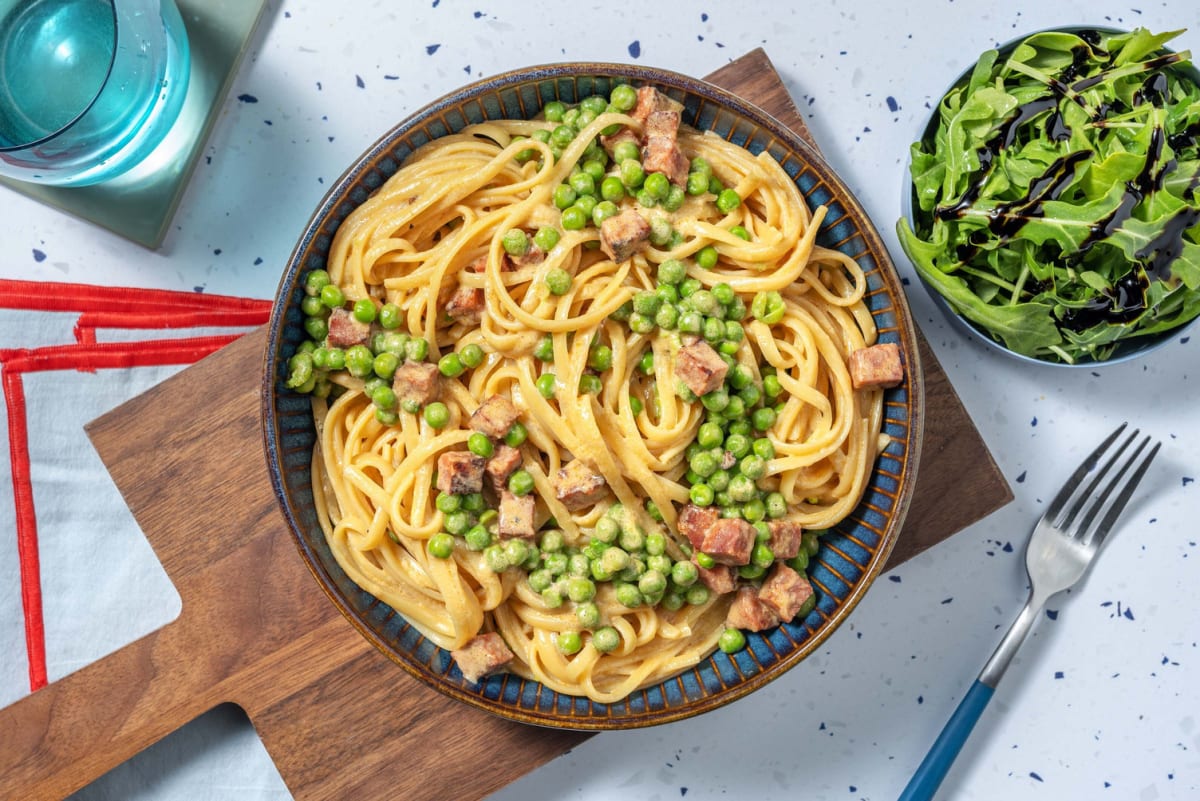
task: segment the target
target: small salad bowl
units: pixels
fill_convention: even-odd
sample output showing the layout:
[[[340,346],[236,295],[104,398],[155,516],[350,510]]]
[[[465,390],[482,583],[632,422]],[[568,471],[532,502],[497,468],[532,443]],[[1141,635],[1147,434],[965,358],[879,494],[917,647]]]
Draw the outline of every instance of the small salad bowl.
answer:
[[[902,193],[903,216],[896,225],[900,242],[932,298],[968,336],[1026,363],[1093,368],[1132,360],[1177,339],[1200,312],[1200,187],[1178,166],[1199,157],[1200,121],[1188,118],[1186,108],[1200,101],[1200,71],[1181,54],[1162,46],[1175,35],[1081,26],[1046,30],[1022,36],[984,54],[950,84],[912,145]],[[997,70],[1015,55],[1004,74],[1003,91],[997,87]],[[944,123],[945,108],[953,110],[954,127]]]

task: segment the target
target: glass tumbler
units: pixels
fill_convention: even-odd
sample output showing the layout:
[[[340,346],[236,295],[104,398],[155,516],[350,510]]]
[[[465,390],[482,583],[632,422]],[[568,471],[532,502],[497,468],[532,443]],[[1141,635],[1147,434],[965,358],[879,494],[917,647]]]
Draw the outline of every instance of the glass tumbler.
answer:
[[[186,31],[174,0],[0,0],[0,175],[23,181],[62,186],[92,185],[125,172],[143,160],[166,135],[179,114],[186,95],[190,65]]]

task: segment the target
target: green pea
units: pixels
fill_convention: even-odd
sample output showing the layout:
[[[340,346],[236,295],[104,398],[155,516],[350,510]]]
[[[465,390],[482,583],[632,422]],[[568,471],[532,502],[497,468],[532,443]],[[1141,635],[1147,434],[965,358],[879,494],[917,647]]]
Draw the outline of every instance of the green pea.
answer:
[[[563,216],[559,219],[559,223],[563,225],[563,230],[575,231],[583,229],[584,225],[588,224],[589,213],[584,213],[583,209],[579,206],[572,205],[563,210]]]
[[[419,337],[412,337],[407,342],[405,348],[406,356],[408,360],[416,362],[423,362],[428,357],[429,345],[426,339]]]
[[[557,229],[549,226],[545,226],[538,229],[534,236],[534,244],[540,249],[545,252],[552,250],[560,240],[560,235]]]
[[[535,383],[536,389],[543,398],[550,399],[554,397],[557,383],[554,373],[546,373],[538,377]]]
[[[631,609],[640,606],[644,603],[644,599],[636,584],[630,583],[621,583],[615,586],[615,594],[617,602]]]
[[[324,286],[320,291],[319,296],[323,304],[330,309],[343,307],[346,300],[344,293],[337,285],[331,283]]]
[[[493,572],[500,573],[508,569],[510,565],[504,552],[503,546],[497,544],[493,544],[486,547],[483,551],[485,563]]]
[[[519,257],[525,256],[529,250],[530,244],[528,236],[524,231],[518,228],[513,228],[505,232],[501,239],[501,245],[505,252],[510,256]]]
[[[681,298],[690,298],[694,293],[702,288],[702,284],[700,280],[695,278],[685,278],[679,285],[679,294]]]
[[[491,535],[486,526],[482,524],[476,524],[467,530],[463,536],[468,549],[475,551],[482,551],[491,545]]]
[[[314,269],[307,274],[305,280],[305,291],[308,296],[316,296],[320,294],[323,288],[331,283],[331,278],[327,271],[323,269]]]
[[[645,596],[661,595],[666,590],[667,584],[666,576],[661,572],[657,570],[647,570],[639,579],[637,585],[639,591]]]
[[[620,178],[622,182],[628,191],[636,191],[642,187],[646,177],[642,164],[635,158],[628,158],[620,161],[618,169]]]
[[[573,553],[568,556],[566,572],[572,576],[581,576],[585,577],[590,575],[591,563],[587,556],[581,553]]]
[[[654,319],[638,312],[634,312],[630,317],[628,324],[634,333],[643,334],[648,334],[654,331],[655,326]]]
[[[309,338],[315,341],[323,341],[326,337],[328,333],[328,324],[324,319],[317,317],[309,316],[304,319],[304,328]]]
[[[729,283],[721,282],[714,286],[711,291],[714,298],[723,306],[729,306],[737,296]]]
[[[628,320],[633,312],[631,300],[625,302],[614,311],[610,316],[612,319],[623,322]]]
[[[739,238],[745,241],[749,241],[751,237],[750,234],[746,228],[740,225],[736,225],[729,229],[730,233]]]
[[[702,396],[701,401],[705,409],[712,411],[719,412],[726,408],[729,402],[729,393],[724,387],[720,387]]]
[[[660,216],[655,216],[650,222],[650,227],[649,240],[655,247],[663,247],[668,245],[675,232],[671,223],[667,218]]]
[[[635,417],[641,414],[644,409],[644,405],[643,401],[635,396],[631,395],[629,397],[630,408],[632,413]]]
[[[439,401],[435,401],[425,406],[423,414],[425,420],[433,429],[443,429],[449,422],[449,411],[445,404]]]
[[[570,176],[569,181],[570,185],[578,195],[592,195],[596,194],[596,190],[595,179],[587,171],[581,171]]]
[[[677,327],[679,319],[679,315],[677,307],[668,303],[664,303],[658,310],[654,316],[654,323],[660,328],[667,330],[673,330]]]
[[[579,392],[582,394],[599,394],[603,388],[603,384],[600,378],[593,374],[585,373],[580,376],[579,385]]]
[[[598,371],[604,371],[611,368],[613,359],[613,354],[611,348],[605,345],[598,345],[590,350],[588,360],[588,366]]]
[[[718,469],[709,477],[707,482],[715,493],[723,492],[727,491],[731,477],[729,471],[722,469]]]
[[[526,440],[528,435],[527,428],[518,421],[513,423],[509,430],[504,437],[505,444],[515,448],[520,447]]]
[[[709,179],[708,188],[708,192],[715,195],[719,195],[720,193],[725,187],[722,181],[715,176],[711,176]]]
[[[596,587],[594,582],[584,577],[575,577],[568,580],[566,586],[567,596],[573,601],[577,603],[583,603],[591,601],[596,596]]]
[[[720,425],[713,422],[706,422],[699,427],[696,440],[703,449],[713,448],[721,445],[724,440],[724,433]]]
[[[697,156],[690,161],[689,168],[689,174],[697,174],[702,175],[707,178],[712,176],[712,168],[710,162],[702,156]]]
[[[599,541],[610,544],[616,541],[620,531],[620,527],[616,520],[608,517],[603,517],[595,524],[593,535]]]
[[[693,172],[688,175],[685,190],[688,195],[695,196],[699,196],[705,194],[708,190],[709,180],[707,176]]]
[[[445,532],[440,532],[431,536],[427,543],[427,550],[430,555],[440,559],[447,559],[452,555],[454,546],[454,540],[452,536]]]
[[[527,495],[534,490],[534,480],[531,474],[527,471],[523,469],[518,469],[510,475],[507,482],[507,486],[510,492],[518,497]]]
[[[543,569],[539,569],[529,573],[527,580],[530,588],[539,594],[550,587],[554,580],[552,575],[549,570]]]
[[[746,645],[746,639],[744,633],[737,628],[729,627],[724,630],[719,637],[718,642],[718,646],[723,653],[732,654],[740,651],[744,649]]]
[[[561,210],[565,210],[572,206],[577,198],[578,194],[574,188],[568,183],[564,183],[557,186],[553,193],[553,202],[556,207]]]
[[[352,309],[352,315],[355,320],[364,323],[371,323],[375,321],[377,316],[377,308],[373,300],[369,298],[362,298],[354,302]]]
[[[305,296],[301,303],[301,309],[304,314],[310,317],[317,317],[324,319],[329,315],[330,309],[323,304],[319,296]]]
[[[404,398],[400,404],[401,408],[404,412],[416,415],[420,410],[420,402],[413,398]]]
[[[775,454],[774,446],[770,439],[763,437],[754,440],[752,448],[754,453],[762,459],[767,460],[774,458]]]
[[[456,353],[450,353],[441,357],[438,362],[438,367],[441,374],[447,377],[456,377],[462,374],[465,369],[460,356]]]
[[[728,188],[721,191],[718,195],[715,202],[718,209],[723,213],[729,213],[741,205],[741,197],[734,189]]]
[[[591,641],[594,648],[601,653],[607,653],[612,651],[619,647],[621,640],[620,635],[616,629],[610,626],[606,626],[598,629],[593,632]]]
[[[395,425],[399,418],[397,413],[393,409],[375,408],[374,415],[376,421],[384,425]]]
[[[563,124],[558,126],[551,131],[551,143],[565,148],[572,142],[577,134],[577,131],[570,124]],[[564,123],[568,120],[568,116],[564,114]]]
[[[661,263],[657,269],[657,280],[663,284],[676,285],[683,281],[686,277],[686,266],[681,260],[675,259],[670,259]]]
[[[555,609],[563,605],[564,599],[561,592],[556,587],[552,586],[540,593],[542,602],[550,609]]]
[[[601,619],[601,614],[598,606],[592,602],[586,602],[576,606],[576,616],[581,626],[590,629],[598,625]]]
[[[689,561],[680,561],[673,564],[671,571],[671,580],[677,586],[683,588],[689,587],[697,581],[699,577],[699,573],[696,564]]]
[[[688,311],[679,315],[678,320],[678,327],[680,331],[687,333],[699,334],[703,331],[704,319],[702,315],[694,311]]]
[[[434,499],[433,505],[436,506],[438,511],[447,514],[458,511],[462,506],[462,495],[456,495],[449,493],[438,493],[437,499]]]
[[[643,188],[636,193],[635,198],[638,204],[644,208],[653,208],[657,206],[660,201],[654,195]]]
[[[787,506],[786,501],[782,493],[776,492],[772,492],[767,495],[765,503],[767,517],[773,519],[781,518],[787,514]]]
[[[558,634],[556,640],[557,647],[560,652],[565,655],[571,655],[577,653],[582,647],[582,640],[579,632],[573,631],[566,631]]]
[[[723,322],[714,316],[705,318],[702,330],[702,335],[705,340],[711,344],[715,344],[720,342],[724,339],[725,329]]]
[[[810,557],[806,550],[801,549],[796,556],[788,560],[786,564],[794,570],[802,574],[807,570],[810,561]]]
[[[617,203],[625,197],[625,191],[624,186],[620,179],[616,175],[611,175],[603,178],[600,184],[600,196],[603,200]]]
[[[689,461],[689,465],[690,469],[700,476],[706,478],[714,473],[719,468],[719,460],[712,453],[705,451],[701,451],[693,456]]]
[[[614,202],[607,200],[603,200],[597,203],[591,214],[593,223],[598,227],[602,225],[604,221],[617,215],[619,210],[617,206]]]
[[[697,551],[694,557],[697,565],[702,568],[707,569],[711,569],[715,567],[716,563],[714,557],[709,554],[702,551]]]
[[[704,507],[709,506],[713,503],[714,497],[714,491],[710,485],[702,483],[692,485],[689,491],[689,499],[694,505]]]
[[[613,162],[620,165],[627,160],[632,160],[637,161],[640,156],[640,149],[636,143],[631,141],[626,140],[620,142],[614,147],[613,154]]]
[[[712,245],[708,245],[698,251],[695,255],[695,259],[698,266],[705,269],[711,269],[715,267],[718,261],[719,255],[717,249]]]
[[[366,378],[374,373],[374,357],[369,348],[361,344],[352,346],[346,350],[345,355],[346,367],[353,376],[360,378]]]
[[[382,378],[389,380],[393,377],[399,365],[399,360],[395,354],[386,351],[376,356],[373,361],[373,370],[376,375]]]
[[[712,315],[716,310],[718,305],[716,299],[710,291],[705,289],[698,289],[688,298],[691,308],[704,315]]]
[[[739,321],[743,320],[746,314],[746,307],[745,303],[740,296],[736,296],[726,309],[725,314],[727,321]]]
[[[689,605],[703,605],[709,601],[710,595],[708,588],[702,584],[695,584],[687,588],[685,597]]]
[[[644,184],[644,190],[652,196],[658,201],[665,199],[670,189],[670,182],[665,174],[655,172],[645,177]]]
[[[289,368],[290,372],[287,384],[288,388],[298,388],[309,382],[313,375],[314,362],[312,354],[302,352],[298,352],[289,359]]]
[[[380,409],[391,410],[396,406],[397,400],[396,394],[391,387],[385,385],[377,388],[371,392],[370,396],[373,404]]]
[[[764,476],[766,472],[766,465],[764,460],[759,456],[755,454],[751,454],[744,457],[740,462],[739,467],[741,474],[752,480],[756,481]]]
[[[604,156],[604,151],[594,144],[585,153],[586,159],[582,166],[582,172],[592,178],[593,184],[593,192],[597,191],[599,182],[603,180],[605,173],[605,164],[596,156]]]
[[[642,373],[649,376],[655,372],[655,368],[653,351],[647,350],[642,355],[639,360],[639,368]]]
[[[548,334],[540,338],[534,348],[533,355],[542,362],[553,362],[554,356],[554,345],[552,336]]]
[[[459,535],[464,534],[473,524],[472,515],[466,510],[461,508],[458,510],[446,515],[444,523],[446,530],[452,534]]]
[[[561,268],[552,268],[547,273],[545,277],[545,281],[547,288],[551,294],[558,296],[564,295],[570,290],[572,283],[572,276],[565,270]]]
[[[810,529],[804,531],[802,535],[802,547],[807,552],[810,557],[817,555],[820,549],[819,536],[825,532],[820,529]]]
[[[487,435],[480,432],[473,432],[468,438],[468,450],[475,455],[486,458],[490,458],[494,452],[494,446],[490,439]]]
[[[558,122],[562,120],[567,107],[562,101],[554,100],[546,103],[543,109],[544,116],[547,121]]]
[[[682,206],[686,197],[685,188],[671,184],[666,197],[662,199],[661,203],[664,210],[670,212],[678,211]]]
[[[765,431],[771,428],[774,424],[776,420],[776,412],[771,408],[765,406],[755,410],[751,417],[752,424],[756,430]]]
[[[763,381],[763,391],[766,397],[770,399],[775,399],[784,392],[782,386],[777,376],[773,375],[766,375]]]
[[[635,313],[651,316],[655,315],[659,308],[662,302],[658,295],[651,291],[641,291],[636,294],[633,299]]]
[[[730,498],[737,503],[744,503],[754,498],[756,494],[757,490],[754,480],[744,475],[738,475],[731,477],[728,491]]]
[[[619,84],[610,91],[610,101],[616,109],[623,112],[631,110],[636,106],[638,98],[637,91],[631,86],[627,84]]]

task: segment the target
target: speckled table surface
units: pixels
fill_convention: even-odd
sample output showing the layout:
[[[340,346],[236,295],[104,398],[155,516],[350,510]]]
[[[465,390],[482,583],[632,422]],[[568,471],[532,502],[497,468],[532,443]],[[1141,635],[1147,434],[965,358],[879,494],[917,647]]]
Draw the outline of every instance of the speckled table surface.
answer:
[[[0,192],[0,277],[107,284],[270,298],[298,233],[330,184],[356,155],[402,117],[467,80],[534,63],[567,60],[637,61],[700,76],[758,46],[779,70],[829,160],[863,202],[912,284],[913,311],[1016,494],[1011,505],[887,574],[821,651],[762,691],[701,718],[636,732],[603,734],[499,793],[494,799],[718,798],[892,800],[898,793],[1025,599],[1021,556],[1028,529],[1056,487],[1101,435],[1129,418],[1164,440],[1164,449],[1100,562],[1082,587],[1054,601],[1019,655],[939,797],[982,801],[1200,798],[1200,554],[1197,545],[1200,339],[1185,334],[1142,361],[1092,370],[1033,369],[985,350],[950,327],[920,289],[894,238],[908,143],[946,83],[987,46],[1046,26],[1083,23],[1163,30],[1193,26],[1175,45],[1200,52],[1200,19],[1193,4],[1171,0],[1138,9],[1116,2],[996,3],[933,0],[887,5],[858,0],[734,5],[607,3],[533,9],[516,1],[405,4],[271,0],[162,248],[152,252],[9,191]],[[49,679],[64,675],[174,618],[179,601],[87,443],[81,425],[166,376],[171,367],[63,379],[49,373],[25,380],[42,557]],[[288,793],[244,715],[221,707],[79,792],[79,799],[287,799]],[[0,706],[29,692],[15,544],[0,536]],[[70,324],[46,315],[0,313],[0,347],[26,347],[70,339]],[[0,502],[0,532],[15,529],[7,490]]]

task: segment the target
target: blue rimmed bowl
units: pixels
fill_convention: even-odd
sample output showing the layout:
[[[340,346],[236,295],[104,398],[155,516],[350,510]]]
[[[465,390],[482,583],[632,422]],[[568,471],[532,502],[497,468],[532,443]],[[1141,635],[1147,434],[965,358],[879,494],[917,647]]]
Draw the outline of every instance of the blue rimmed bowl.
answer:
[[[281,280],[269,328],[261,406],[269,474],[282,511],[301,554],[322,589],[365,638],[410,674],[453,698],[520,722],[586,731],[631,728],[674,721],[714,709],[769,683],[812,653],[851,613],[885,564],[900,531],[914,487],[923,426],[923,385],[915,331],[900,282],[880,237],[855,198],[824,160],[792,130],[751,104],[711,84],[667,71],[633,65],[577,63],[543,66],[507,73],[470,85],[423,108],[383,136],[332,186],[301,236]],[[394,610],[356,586],[336,563],[318,522],[311,485],[311,459],[316,438],[309,398],[286,389],[287,361],[306,337],[302,324],[303,277],[310,269],[323,268],[337,227],[421,145],[473,123],[495,119],[533,117],[547,101],[576,102],[591,94],[607,94],[615,82],[653,85],[684,104],[683,122],[697,129],[711,131],[755,153],[766,151],[779,161],[811,205],[830,207],[817,242],[845,253],[860,263],[870,283],[867,300],[883,342],[898,343],[907,366],[904,383],[885,392],[884,430],[892,440],[878,460],[862,502],[851,516],[826,536],[810,571],[819,602],[807,617],[747,638],[749,647],[731,656],[718,651],[695,667],[610,705],[566,695],[512,674],[497,674],[476,685],[466,681],[446,651],[434,645]]]

